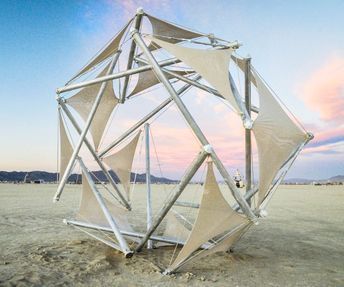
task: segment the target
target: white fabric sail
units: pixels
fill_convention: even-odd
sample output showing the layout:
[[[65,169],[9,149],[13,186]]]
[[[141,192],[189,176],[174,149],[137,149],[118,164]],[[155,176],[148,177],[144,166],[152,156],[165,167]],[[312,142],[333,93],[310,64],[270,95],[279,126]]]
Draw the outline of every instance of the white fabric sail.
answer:
[[[198,260],[209,255],[220,252],[227,252],[241,237],[248,229],[251,224],[249,223],[245,223],[240,226],[232,233],[229,233],[226,237],[226,235],[218,242],[217,242],[207,249],[202,250],[198,253],[191,259],[196,259]]]
[[[138,80],[135,87],[129,96],[131,96],[141,92],[155,85],[160,83],[160,82],[152,70],[147,70],[149,71],[141,72],[139,75]],[[181,71],[171,70],[174,72],[179,74],[180,75],[186,75],[192,73],[191,71],[185,71],[179,70]],[[173,75],[167,74],[165,74],[168,79],[174,79]]]
[[[190,230],[177,218],[175,213],[172,212],[167,215],[167,220],[165,229],[164,233],[164,237],[173,239],[181,241],[186,241],[190,233]]]
[[[76,215],[76,219],[80,221],[97,225],[104,227],[110,227],[110,226],[96,198],[85,175],[83,173],[82,178],[82,195],[79,209]],[[127,211],[123,208],[116,205],[103,197],[105,204],[119,228],[126,231],[132,231],[132,228],[129,223],[127,216]]]
[[[307,134],[298,127],[290,118],[275,98],[269,89],[257,73],[253,71],[253,74],[257,83],[257,88],[260,98],[259,113],[253,125],[253,131],[257,142],[259,162],[259,180],[258,205],[260,205],[264,199],[268,191],[273,180],[284,163],[296,149],[298,147],[307,140]]]
[[[59,180],[64,175],[66,168],[73,153],[73,148],[69,140],[65,127],[61,114],[59,112],[59,120],[60,140],[60,150],[59,171]]]
[[[179,45],[173,44],[151,37],[152,40],[160,46],[192,68],[198,73],[222,95],[226,99],[227,99],[234,109],[238,112],[240,111],[230,86],[229,77],[229,67],[232,51],[231,49],[219,50],[205,50],[183,47]]]
[[[245,72],[245,60],[236,56],[232,55],[231,57],[234,63],[239,67],[242,72]],[[257,82],[256,84],[255,78],[252,73],[252,71],[250,68],[250,79],[253,85],[257,87]]]
[[[181,39],[188,39],[197,38],[203,36],[203,34],[202,34],[185,29],[169,23],[160,19],[157,18],[150,15],[146,15],[152,25],[153,35],[157,38],[158,38],[162,39],[171,43],[176,43],[184,40]],[[149,46],[150,50],[154,50],[158,48],[160,48],[155,45],[150,44],[152,45]]]
[[[91,133],[96,150],[98,150],[101,140],[108,121],[114,109],[119,102],[114,93],[112,81],[108,81],[105,90],[90,127],[90,133]],[[101,83],[86,87],[73,96],[65,101],[76,110],[85,121],[87,121],[89,115],[93,105],[96,97],[101,87]],[[107,65],[104,70],[97,76],[99,77],[105,75],[108,69]]]
[[[131,24],[132,20],[130,20],[122,30],[104,47],[95,57],[78,72],[69,82],[70,82],[81,75],[87,72],[91,69],[111,56],[116,52],[118,51],[120,44],[121,41],[129,25]]]
[[[190,234],[184,246],[181,250],[177,257],[169,268],[171,270],[176,269],[198,249],[205,243],[211,239],[223,233],[234,229],[244,224],[248,223],[248,219],[244,216],[233,210],[226,201],[222,194],[216,181],[213,169],[213,163],[209,161],[207,171],[206,180],[204,185],[204,189],[197,218]]]
[[[130,197],[130,176],[134,157],[137,145],[141,131],[129,142],[129,143],[120,150],[115,153],[108,156],[103,159],[106,164],[115,172],[123,186],[126,193],[128,200]]]

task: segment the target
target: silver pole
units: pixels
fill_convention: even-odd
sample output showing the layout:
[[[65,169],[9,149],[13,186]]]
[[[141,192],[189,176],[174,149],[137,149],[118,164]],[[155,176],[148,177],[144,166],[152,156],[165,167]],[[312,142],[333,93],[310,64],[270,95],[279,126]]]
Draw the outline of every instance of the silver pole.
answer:
[[[151,203],[152,205],[151,198],[151,183],[150,162],[150,145],[149,141],[150,135],[149,128],[149,123],[144,124],[145,132],[145,145],[146,165],[146,176],[147,196],[147,201],[146,205],[147,215],[147,231],[149,230],[152,224],[152,208]],[[150,249],[154,248],[153,247],[153,242],[149,239],[147,243],[147,248]]]
[[[108,170],[104,165],[97,155],[92,146],[88,140],[85,136],[84,141],[87,147],[91,153],[93,157],[99,166],[114,189],[120,198],[121,199],[121,203],[129,210],[131,210],[131,206],[130,205],[120,191],[115,182],[111,176]],[[65,113],[78,133],[81,134],[82,131],[78,124],[69,110],[66,105],[62,98],[58,98],[58,101],[62,109]]]
[[[184,104],[179,97],[177,93],[174,89],[157,62],[142,39],[140,35],[137,30],[133,29],[132,28],[131,33],[132,36],[147,58],[148,62],[152,65],[152,69],[153,69],[157,77],[160,81],[165,87],[175,103],[196,135],[203,146],[209,145],[207,140],[198,126],[194,120]]]
[[[153,233],[160,224],[169,211],[172,207],[175,202],[181,194],[194,175],[202,164],[208,155],[208,151],[204,150],[199,153],[197,157],[188,169],[178,185],[177,188],[158,213],[154,221],[149,229],[137,247],[135,251],[141,251],[143,247]]]
[[[113,148],[119,144],[121,142],[127,137],[135,131],[143,124],[159,112],[164,108],[170,103],[173,101],[172,98],[168,98],[153,110],[145,116],[130,128],[101,152],[99,153],[99,157],[103,157],[106,154]],[[186,84],[177,91],[178,95],[180,95],[190,88],[191,84]],[[196,76],[195,81],[199,80],[202,76]]]
[[[58,94],[89,86],[99,83],[121,78],[127,76],[150,70],[152,67],[149,65],[145,66],[144,66],[124,71],[113,74],[111,74],[87,81],[79,83],[73,84],[68,85],[57,89],[56,93]],[[180,60],[174,59],[170,59],[168,60],[162,61],[158,64],[163,67],[166,66],[180,62]]]
[[[237,89],[234,81],[232,76],[229,71],[228,76],[229,74],[229,80],[232,92],[237,104],[239,107],[241,111],[241,115],[244,127],[247,129],[251,129],[253,124],[250,114],[247,109],[245,103],[242,99]]]
[[[200,206],[200,204],[195,203],[191,202],[177,201],[175,203],[176,206],[185,207],[196,208],[197,210]]]
[[[250,190],[249,190],[245,193],[244,197],[247,202],[249,202],[254,195],[258,192],[258,187],[255,188]],[[232,207],[233,210],[238,211],[240,210],[240,206],[238,204],[234,204]]]
[[[190,84],[205,91],[223,99],[225,99],[218,91],[208,86],[195,81],[187,77],[181,75],[168,69],[162,67],[162,71],[168,74],[173,76],[177,79]],[[248,115],[245,108],[245,104],[241,99],[240,95],[235,85],[235,83],[230,73],[229,74],[229,79],[231,88],[234,96],[244,115],[244,119],[242,120],[250,121],[250,117]],[[143,59],[139,58],[135,58],[139,62],[147,65],[147,61]],[[254,106],[251,106],[251,111],[254,112],[258,113],[258,108]]]
[[[308,133],[308,137],[307,140],[298,147],[295,150],[283,164],[277,173],[280,173],[280,175],[273,185],[270,187],[269,192],[275,188],[283,178],[291,166],[293,162],[306,144],[311,140],[312,140],[314,136],[310,133]],[[246,192],[244,198],[248,201],[260,190],[256,187],[257,188],[252,188],[247,192]],[[240,210],[240,207],[237,204],[233,206],[231,207],[236,211]]]
[[[251,129],[246,128],[245,131],[245,167],[246,189],[246,193],[247,193],[251,190],[252,186],[252,152],[251,133]],[[251,89],[250,72],[251,58],[249,57],[245,59],[245,72],[244,70],[245,78],[245,103],[246,109],[250,118],[251,102]],[[251,207],[251,201],[249,198],[248,203]]]
[[[116,244],[110,241],[104,239],[83,229],[79,227],[84,227],[79,225],[70,223],[68,221],[64,221],[65,224],[73,225],[74,227],[74,228],[78,229],[83,232],[90,236],[115,249],[121,251],[121,248]]]
[[[108,232],[112,232],[111,228],[106,227],[88,223],[72,220],[64,220],[64,223],[68,225],[73,225],[81,227],[86,228],[105,231]],[[172,244],[177,244],[184,245],[185,241],[178,240],[170,238],[158,236],[152,236],[151,235],[150,240]],[[121,234],[125,236],[137,238],[143,238],[145,234],[130,231],[120,230]],[[205,244],[206,248],[207,244]]]
[[[208,141],[188,110],[184,104],[179,97],[157,62],[148,48],[145,44],[137,30],[131,30],[131,34],[132,36],[147,58],[148,62],[152,65],[153,70],[154,70],[157,77],[160,81],[165,87],[174,101],[187,122],[202,145],[203,146],[209,146],[211,150],[211,154],[214,161],[216,165],[227,184],[230,188],[233,195],[244,212],[252,221],[256,221],[256,217],[250,208],[247,203],[243,198],[241,194],[237,189],[232,179],[215,153],[210,146]]]
[[[133,60],[136,47],[136,45],[135,41],[132,40],[129,54],[128,58],[127,69],[128,70],[132,68]],[[144,13],[142,8],[138,8],[137,11],[135,19],[135,23],[134,25],[135,29],[140,30],[142,19]],[[124,83],[122,93],[119,100],[120,103],[124,103],[127,92],[127,89],[129,81],[129,76],[125,76],[124,81]]]
[[[237,188],[232,178],[226,169],[223,164],[217,156],[215,152],[214,151],[211,155],[211,156],[216,166],[219,171],[225,182],[229,188],[233,196],[239,205],[241,209],[251,221],[255,223],[257,222],[257,218],[256,216],[251,209],[247,202],[243,197],[243,196]]]
[[[119,229],[119,228],[116,223],[108,209],[103,198],[101,194],[96,187],[93,181],[91,176],[88,171],[81,158],[78,158],[79,163],[88,182],[96,199],[100,206],[112,230],[114,234],[117,239],[123,253],[124,253],[125,257],[129,258],[132,257],[133,253],[128,246]]]
[[[265,209],[265,207],[271,198],[277,187],[284,178],[284,177],[289,170],[296,159],[298,155],[302,150],[305,145],[314,138],[314,135],[308,131],[306,140],[297,148],[296,149],[292,155],[285,161],[278,172],[282,171],[280,175],[275,182],[270,188],[267,194],[263,200],[260,207]]]
[[[67,166],[64,174],[60,181],[57,191],[54,198],[54,202],[58,201],[71,171],[76,158],[80,150],[91,124],[94,117],[103,95],[107,85],[107,82],[103,82],[105,83],[102,83],[91,110],[86,122],[85,125],[84,129],[81,134],[78,142],[75,148]],[[108,69],[107,74],[111,74],[116,64],[120,54],[119,50],[113,57]]]

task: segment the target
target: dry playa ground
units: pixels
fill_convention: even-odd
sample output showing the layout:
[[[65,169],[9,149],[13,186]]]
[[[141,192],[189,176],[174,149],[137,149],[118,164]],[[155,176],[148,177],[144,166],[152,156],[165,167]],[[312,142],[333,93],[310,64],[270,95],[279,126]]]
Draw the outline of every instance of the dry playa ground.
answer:
[[[74,208],[78,206],[81,186],[68,186],[58,204],[52,204],[52,198],[56,189],[56,185],[30,185],[0,184],[0,286],[228,286],[344,286],[344,188],[340,186],[281,186],[268,207],[269,216],[257,226],[253,226],[235,247],[233,253],[216,254],[202,259],[189,265],[181,272],[171,276],[160,275],[160,267],[169,262],[174,248],[161,248],[150,251],[145,250],[129,259],[125,259],[121,254],[72,227],[62,224],[62,218],[72,218]],[[144,186],[137,186],[135,202],[144,203]],[[145,215],[142,203],[141,210],[134,213],[138,221],[144,223]],[[159,194],[162,186],[157,185],[152,189],[155,195]]]

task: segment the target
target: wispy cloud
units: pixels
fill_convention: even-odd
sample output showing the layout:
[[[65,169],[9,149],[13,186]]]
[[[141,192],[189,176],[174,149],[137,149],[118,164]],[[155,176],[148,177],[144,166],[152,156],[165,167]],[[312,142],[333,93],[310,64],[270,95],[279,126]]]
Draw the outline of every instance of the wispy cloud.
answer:
[[[306,125],[306,127],[314,133],[315,138],[312,142],[308,144],[304,153],[307,155],[312,153],[325,154],[332,154],[339,153],[338,145],[344,145],[344,57],[336,55],[331,57],[324,62],[324,64],[311,73],[308,78],[299,89],[300,94],[302,99],[310,110],[319,117],[320,122]]]
[[[344,57],[338,56],[333,56],[326,61],[323,65],[313,72],[303,85],[301,89],[302,98],[309,107],[315,112],[319,113],[320,117],[323,121],[340,124],[343,123],[344,115]]]

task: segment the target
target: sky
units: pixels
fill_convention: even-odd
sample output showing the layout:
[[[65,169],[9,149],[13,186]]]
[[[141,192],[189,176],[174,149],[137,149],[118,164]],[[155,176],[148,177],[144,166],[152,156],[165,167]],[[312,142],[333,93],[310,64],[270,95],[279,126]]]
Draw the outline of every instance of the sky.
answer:
[[[57,161],[57,109],[55,90],[66,83],[134,14],[138,7],[155,16],[207,33],[211,32],[221,38],[240,41],[244,44],[237,53],[244,56],[250,55],[254,66],[308,131],[314,132],[315,138],[302,153],[289,173],[287,177],[325,178],[344,173],[344,39],[343,35],[344,19],[342,13],[344,9],[344,1],[310,1],[247,0],[239,1],[199,1],[139,0],[117,1],[113,0],[85,1],[28,1],[2,0],[0,4],[0,70],[1,84],[0,127],[2,132],[0,150],[0,170],[39,170],[56,171]],[[193,92],[194,98],[186,98],[184,102],[191,107],[196,98],[195,119],[206,122],[201,126],[209,130],[207,134],[229,169],[242,168],[242,135],[238,129],[239,121],[219,103],[200,92]],[[181,118],[175,120],[172,107],[151,129],[156,139],[156,148],[159,152],[166,176],[179,177],[183,168],[199,149],[192,135]],[[224,124],[223,128],[215,128],[204,118],[209,109],[214,122]],[[142,112],[133,108],[123,115]],[[128,118],[122,127],[128,126],[132,123]],[[155,99],[148,99],[152,105]]]

